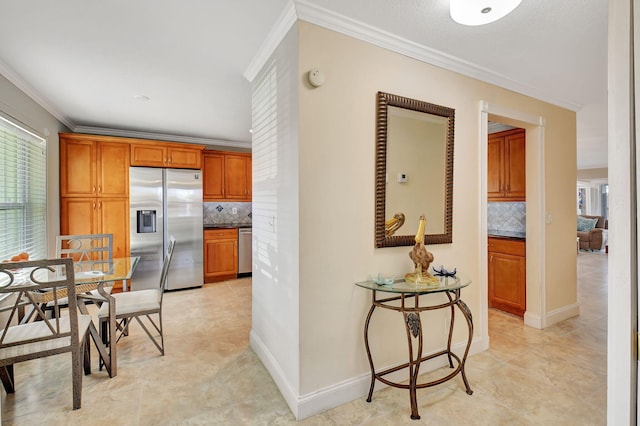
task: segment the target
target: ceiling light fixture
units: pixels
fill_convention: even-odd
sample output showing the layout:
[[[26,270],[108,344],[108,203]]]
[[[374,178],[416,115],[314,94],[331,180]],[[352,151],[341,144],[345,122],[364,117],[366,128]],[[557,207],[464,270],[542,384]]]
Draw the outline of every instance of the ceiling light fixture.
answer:
[[[471,26],[475,26],[487,24],[495,21],[503,17],[512,12],[515,8],[519,6],[522,0],[450,0],[450,15],[453,20],[461,24]]]

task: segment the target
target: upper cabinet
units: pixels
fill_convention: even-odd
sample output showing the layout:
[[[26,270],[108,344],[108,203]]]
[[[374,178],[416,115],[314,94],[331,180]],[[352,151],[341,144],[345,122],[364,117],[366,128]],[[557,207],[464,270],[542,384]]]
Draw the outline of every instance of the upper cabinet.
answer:
[[[251,172],[252,164],[250,155],[246,154],[229,154],[225,156],[225,198],[228,199],[243,201],[251,201],[252,196],[251,191],[252,179]]]
[[[60,189],[62,197],[76,197],[80,196],[101,197],[114,197],[128,196],[129,186],[129,145],[125,143],[101,141],[94,139],[87,135],[65,134],[60,134]]]
[[[156,141],[146,142],[131,143],[131,166],[159,167],[174,168],[201,169],[201,158],[202,146],[193,146],[178,144],[160,143]]]
[[[487,185],[489,201],[526,201],[526,142],[524,129],[514,129],[488,135],[488,170]]]
[[[252,186],[252,162],[250,153],[242,153],[215,151],[204,151],[203,156],[203,195],[204,201],[251,201],[252,197],[251,184]]]

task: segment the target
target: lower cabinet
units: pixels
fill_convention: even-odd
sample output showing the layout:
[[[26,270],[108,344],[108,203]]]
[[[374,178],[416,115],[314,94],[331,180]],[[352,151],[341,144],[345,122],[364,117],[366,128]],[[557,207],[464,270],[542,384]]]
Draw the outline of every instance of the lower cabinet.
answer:
[[[525,242],[518,240],[510,240],[490,237],[488,251],[488,302],[491,307],[523,317],[526,310],[526,265]]]
[[[238,232],[236,228],[231,229],[209,229],[204,231],[204,279],[205,283],[213,282],[236,278],[238,271]]]

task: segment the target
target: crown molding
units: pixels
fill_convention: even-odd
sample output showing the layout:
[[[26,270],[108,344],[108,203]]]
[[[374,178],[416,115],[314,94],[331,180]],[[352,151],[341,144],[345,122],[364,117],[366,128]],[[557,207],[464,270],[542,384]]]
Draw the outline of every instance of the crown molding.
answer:
[[[77,126],[72,129],[73,133],[78,133],[109,136],[124,137],[142,139],[160,140],[170,142],[178,142],[196,144],[210,145],[231,147],[240,148],[251,148],[251,142],[244,142],[204,138],[149,132],[123,130],[99,127],[81,126]]]
[[[249,82],[252,82],[281,42],[284,38],[289,30],[295,23],[297,19],[296,10],[294,2],[290,0],[279,17],[260,47],[257,54],[250,63],[243,75]]]
[[[352,37],[441,68],[445,69],[540,100],[577,112],[583,106],[575,101],[559,98],[538,88],[527,85],[506,76],[464,60],[403,38],[361,22],[336,13],[303,0],[292,0],[286,7],[281,16],[247,70],[244,75],[250,82],[254,78],[286,34],[296,18]]]
[[[0,61],[0,74],[39,105],[60,122],[70,129],[75,128],[75,123],[63,114],[58,111],[58,109],[53,106],[32,87],[17,74],[14,70],[1,60]]]

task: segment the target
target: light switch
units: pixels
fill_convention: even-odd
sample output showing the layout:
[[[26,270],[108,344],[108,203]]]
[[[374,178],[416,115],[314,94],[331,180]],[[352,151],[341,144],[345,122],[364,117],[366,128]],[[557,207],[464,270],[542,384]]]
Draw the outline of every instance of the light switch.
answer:
[[[408,181],[408,176],[406,173],[400,172],[397,176],[397,182],[400,183],[407,183]]]

